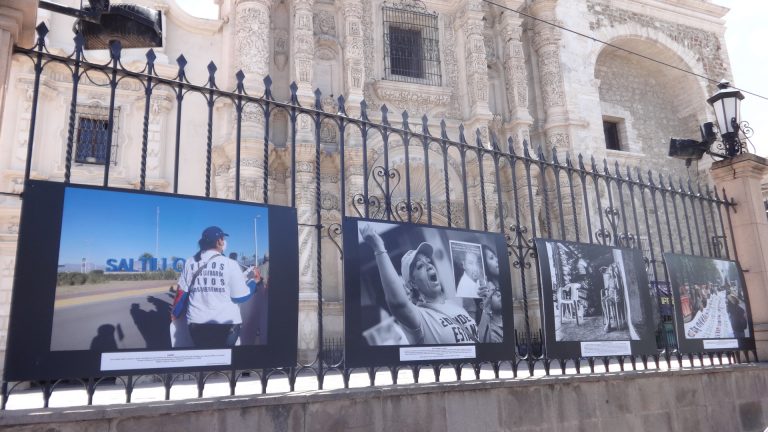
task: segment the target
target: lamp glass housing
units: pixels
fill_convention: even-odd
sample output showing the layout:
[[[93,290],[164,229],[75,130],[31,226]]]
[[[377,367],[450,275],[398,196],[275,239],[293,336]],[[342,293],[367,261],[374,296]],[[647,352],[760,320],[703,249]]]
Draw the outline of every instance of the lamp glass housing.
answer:
[[[713,107],[718,125],[721,135],[731,134],[738,131],[738,125],[740,121],[740,103],[744,96],[740,91],[731,87],[727,81],[723,81],[718,85],[719,91],[708,99],[708,103]]]

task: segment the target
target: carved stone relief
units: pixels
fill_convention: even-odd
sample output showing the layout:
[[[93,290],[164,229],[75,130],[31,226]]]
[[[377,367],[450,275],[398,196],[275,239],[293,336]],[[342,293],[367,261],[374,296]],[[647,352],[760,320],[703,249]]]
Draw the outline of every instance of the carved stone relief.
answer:
[[[322,10],[315,13],[314,20],[314,34],[322,34],[336,37],[336,22],[334,13],[326,10]]]
[[[269,11],[266,6],[255,3],[248,3],[249,7],[242,7],[237,10],[236,16],[235,47],[237,67],[247,74],[260,78],[268,74],[268,63],[269,59],[268,44],[268,32],[262,30],[269,28]]]

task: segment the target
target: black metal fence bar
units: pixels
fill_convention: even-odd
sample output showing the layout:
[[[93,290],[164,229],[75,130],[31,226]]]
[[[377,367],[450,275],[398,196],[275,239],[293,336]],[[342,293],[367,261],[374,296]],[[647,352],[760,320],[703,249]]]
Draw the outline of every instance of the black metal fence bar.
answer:
[[[438,382],[443,369],[452,369],[458,379],[468,379],[461,369],[471,367],[477,380],[483,367],[490,367],[496,377],[508,366],[516,378],[521,367],[530,375],[558,370],[564,375],[570,363],[577,373],[602,365],[606,371],[614,363],[623,371],[627,359],[635,370],[639,359],[646,368],[650,359],[620,356],[600,359],[550,358],[544,348],[538,302],[538,265],[533,240],[536,236],[641,249],[651,281],[670,281],[662,256],[666,251],[730,258],[733,238],[730,212],[733,205],[724,195],[663,175],[622,169],[591,158],[586,165],[582,155],[563,154],[556,149],[531,148],[527,142],[517,143],[507,140],[507,151],[501,150],[492,132],[486,144],[478,130],[472,144],[467,142],[463,125],[458,126],[458,139],[450,139],[445,121],[441,121],[439,137],[431,134],[426,116],[421,118],[421,129],[410,127],[407,113],[402,114],[402,127],[394,127],[388,120],[389,108],[381,106],[377,115],[363,100],[358,117],[349,117],[343,96],[336,100],[330,113],[318,89],[311,107],[299,104],[296,84],[291,84],[288,102],[274,99],[271,78],[265,77],[262,96],[247,94],[244,72],[237,71],[232,92],[218,88],[215,64],[209,62],[206,85],[195,85],[186,78],[187,59],[179,55],[176,75],[170,78],[159,75],[152,49],[142,70],[129,70],[120,62],[120,45],[112,45],[108,64],[87,61],[80,35],[75,38],[75,51],[69,57],[49,53],[45,45],[46,26],[39,26],[37,44],[31,49],[16,47],[15,52],[33,60],[34,79],[25,179],[30,178],[41,75],[53,63],[71,70],[72,93],[68,118],[64,181],[71,182],[75,119],[79,86],[96,84],[89,74],[100,74],[110,95],[107,139],[111,140],[118,89],[124,80],[137,81],[143,91],[138,189],[146,190],[151,101],[160,86],[169,89],[175,99],[173,150],[172,192],[179,193],[180,159],[189,149],[183,144],[183,106],[190,92],[204,98],[206,113],[204,144],[204,197],[213,196],[214,122],[217,101],[231,108],[235,133],[232,193],[236,199],[274,203],[275,166],[270,150],[289,149],[290,187],[285,187],[285,203],[296,208],[304,203],[299,197],[312,196],[310,217],[299,220],[301,230],[313,230],[317,317],[316,353],[312,362],[282,369],[156,375],[169,400],[173,385],[186,377],[196,381],[199,398],[212,377],[224,377],[234,395],[238,382],[249,376],[258,378],[264,394],[272,377],[285,376],[292,392],[298,379],[310,375],[321,389],[327,376],[339,374],[346,388],[354,371],[343,365],[343,341],[325,330],[324,274],[333,275],[339,268],[322,257],[334,249],[322,246],[326,237],[335,242],[342,257],[338,220],[324,212],[323,193],[328,188],[340,194],[337,214],[431,225],[492,230],[507,236],[515,308],[521,311],[509,333],[517,348],[508,360],[489,364],[454,362],[433,364],[431,370]],[[263,145],[261,161],[247,163],[261,168],[262,179],[244,179],[242,171],[244,140],[249,139]],[[658,354],[651,359],[657,368],[662,357],[670,368],[672,358],[677,357],[679,367],[684,363],[676,342],[663,328],[658,337]],[[395,384],[400,371],[409,370],[416,383],[427,366],[393,366],[386,368]],[[74,378],[86,389],[90,405],[96,390],[110,379]],[[130,402],[139,376],[116,377],[125,388],[126,402]],[[338,171],[330,172],[323,162],[329,144],[339,157]],[[46,406],[59,382],[39,383]],[[716,353],[718,361],[741,362],[741,352]],[[3,407],[18,384],[3,383]],[[285,142],[279,145],[273,136],[281,126],[287,133]],[[109,184],[110,150],[104,168],[104,187]],[[377,368],[367,368],[370,384],[375,385]],[[362,183],[352,181],[352,173],[362,173]],[[340,184],[327,180],[322,174],[333,174]],[[297,167],[301,162],[303,182],[299,184]],[[262,133],[255,139],[251,133],[254,125]],[[413,161],[423,155],[423,168]],[[703,365],[704,354],[698,353],[699,365]],[[311,172],[312,179],[307,184],[305,172]],[[84,75],[92,84],[82,84]],[[303,146],[301,160],[296,153]]]

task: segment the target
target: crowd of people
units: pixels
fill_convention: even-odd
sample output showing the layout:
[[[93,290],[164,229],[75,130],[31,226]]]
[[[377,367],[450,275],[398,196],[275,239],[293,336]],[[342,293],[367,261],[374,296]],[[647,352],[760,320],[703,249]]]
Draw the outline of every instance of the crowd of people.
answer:
[[[733,333],[735,338],[744,337],[748,323],[745,309],[741,307],[743,300],[736,284],[731,281],[726,281],[722,283],[718,281],[709,281],[700,283],[683,283],[680,287],[681,306],[684,322],[688,323],[697,316],[698,313],[706,310],[708,306],[716,296],[723,296],[727,300],[726,309]]]

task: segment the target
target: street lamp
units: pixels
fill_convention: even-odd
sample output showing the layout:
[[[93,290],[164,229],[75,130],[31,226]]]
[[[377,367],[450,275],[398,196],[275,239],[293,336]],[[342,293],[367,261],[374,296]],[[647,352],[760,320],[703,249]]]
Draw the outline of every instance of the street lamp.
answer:
[[[735,157],[744,151],[742,137],[746,139],[751,135],[751,129],[746,122],[742,123],[740,117],[740,104],[745,96],[737,89],[733,88],[727,80],[722,80],[718,85],[718,92],[706,100],[714,109],[717,124],[707,122],[700,126],[701,140],[671,138],[668,156],[686,160],[686,166],[690,165],[691,161],[701,159],[705,153],[724,159]],[[717,137],[718,131],[722,141],[718,146],[717,152],[711,148]]]
[[[718,126],[725,148],[725,155],[728,157],[733,157],[741,153],[741,143],[738,136],[740,128],[740,102],[744,99],[744,95],[737,89],[730,87],[730,83],[726,80],[722,80],[718,85],[718,91],[706,101],[714,108]]]

